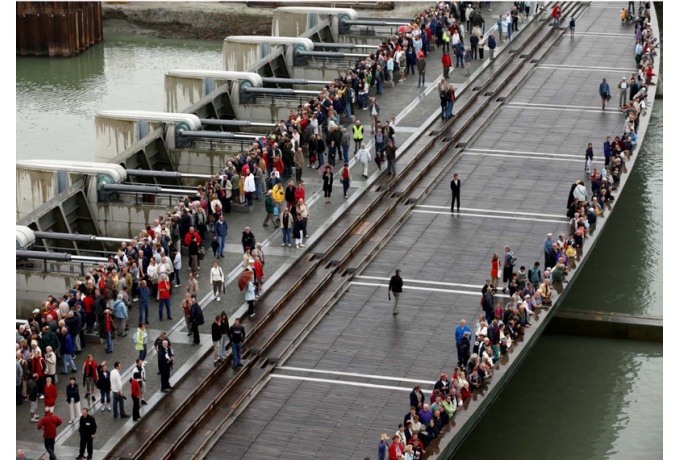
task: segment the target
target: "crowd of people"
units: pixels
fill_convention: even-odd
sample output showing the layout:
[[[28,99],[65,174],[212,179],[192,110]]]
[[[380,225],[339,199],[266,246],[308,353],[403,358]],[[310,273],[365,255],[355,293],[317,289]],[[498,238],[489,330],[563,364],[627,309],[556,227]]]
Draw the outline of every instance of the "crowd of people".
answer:
[[[638,72],[622,79],[619,89],[619,108],[625,116],[621,131],[612,138],[608,136],[603,144],[604,168],[591,168],[594,156],[592,142],[587,146],[585,171],[591,174],[591,193],[590,197],[583,181],[579,179],[572,185],[567,202],[569,225],[568,235],[560,234],[555,240],[550,232],[543,243],[544,255],[543,268],[538,260],[527,270],[523,264],[516,270],[517,260],[510,247],[506,246],[502,258],[495,252],[492,257],[490,277],[482,287],[480,303],[483,313],[478,316],[473,332],[465,319],[461,319],[454,333],[457,352],[457,366],[450,378],[444,372],[435,383],[428,397],[419,384],[410,394],[410,409],[393,435],[382,434],[378,446],[378,460],[420,459],[430,442],[436,438],[475,391],[485,388],[485,383],[492,378],[498,362],[525,332],[532,325],[530,321],[533,313],[552,304],[555,291],[560,292],[571,270],[575,269],[583,243],[610,202],[614,199],[612,192],[620,180],[626,158],[633,154],[637,145],[637,133],[640,117],[646,115],[648,86],[653,85],[655,48],[659,45],[649,22],[649,2],[642,2],[637,17],[626,22],[622,11],[622,23],[634,24],[636,37],[635,56]],[[494,297],[502,278],[502,292],[507,293],[510,298],[504,305]]]

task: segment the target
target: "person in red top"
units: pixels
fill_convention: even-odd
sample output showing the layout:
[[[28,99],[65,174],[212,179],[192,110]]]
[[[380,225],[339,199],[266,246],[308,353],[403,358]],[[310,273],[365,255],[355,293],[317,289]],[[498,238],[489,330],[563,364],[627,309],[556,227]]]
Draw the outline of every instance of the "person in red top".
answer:
[[[133,407],[132,412],[133,422],[137,421],[141,418],[140,411],[140,403],[141,389],[140,385],[139,380],[141,380],[141,376],[140,372],[135,372],[130,382],[131,384],[131,394],[133,401]]]
[[[111,319],[111,310],[107,308],[104,312],[103,322],[102,327],[102,334],[105,339],[107,344],[106,353],[110,353],[113,352],[113,338],[115,334],[115,329],[113,323]]]
[[[86,321],[87,329],[88,333],[92,332],[96,319],[94,307],[95,307],[95,300],[94,296],[90,295],[85,295],[87,296],[83,296],[82,301],[86,315]]]
[[[449,71],[452,64],[451,58],[449,53],[448,52],[444,52],[442,59],[443,70],[444,74],[444,78],[449,78]]]
[[[172,321],[170,302],[171,288],[171,284],[168,280],[167,276],[163,275],[160,282],[158,284],[159,311],[159,317],[162,322],[163,318],[163,307],[165,304],[168,319]]]
[[[52,384],[52,380],[50,377],[46,377],[46,383],[44,389],[44,398],[45,408],[53,411],[56,401],[58,394],[56,386]]]
[[[31,375],[36,374],[38,375],[38,394],[43,395],[45,382],[45,370],[46,364],[44,360],[41,356],[40,349],[36,349],[30,362]]]
[[[284,164],[281,158],[277,155],[274,158],[273,164],[273,168],[275,168],[279,173],[280,177],[283,177],[284,168]]]
[[[62,419],[53,413],[46,407],[45,410],[45,414],[37,424],[37,430],[43,430],[44,445],[49,456],[50,460],[56,460],[57,458],[54,451],[56,437],[57,435],[57,427],[62,424]]]
[[[255,271],[256,279],[256,285],[258,289],[259,291],[259,287],[263,281],[264,276],[263,267],[262,263],[260,259],[256,254],[254,257],[254,261],[253,266]]]
[[[98,379],[97,364],[94,360],[92,355],[90,353],[83,365],[83,386],[86,392],[85,397],[86,401],[92,394],[92,402],[96,401],[95,393],[96,387],[96,383]]]
[[[184,242],[187,247],[191,242],[193,237],[195,237],[197,241],[197,243],[200,247],[201,242],[201,238],[200,236],[193,226],[191,226],[188,233],[185,235]]]
[[[295,202],[299,202],[301,198],[304,202],[305,200],[305,190],[303,185],[303,181],[298,181],[298,185],[295,189],[295,195],[294,193],[295,198]]]
[[[396,460],[400,457],[403,458],[404,451],[404,447],[399,440],[399,436],[395,434],[392,439],[393,441],[389,448],[389,456],[390,460]]]

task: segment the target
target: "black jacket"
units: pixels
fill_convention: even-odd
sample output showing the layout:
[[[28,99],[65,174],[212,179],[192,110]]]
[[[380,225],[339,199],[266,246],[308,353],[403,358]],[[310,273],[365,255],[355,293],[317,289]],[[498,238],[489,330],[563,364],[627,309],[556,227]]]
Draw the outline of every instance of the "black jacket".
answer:
[[[397,275],[395,275],[391,277],[389,285],[388,290],[394,293],[401,293],[402,291],[403,285],[403,281],[401,277]]]
[[[410,405],[415,408],[419,410],[419,405],[418,396],[420,396],[420,404],[423,405],[427,402],[426,401],[422,391],[420,391],[416,392],[414,389],[410,394]]]
[[[96,434],[97,429],[96,420],[92,415],[89,414],[85,417],[81,416],[79,420],[79,432],[80,436],[87,439]]]
[[[220,325],[215,322],[213,322],[211,327],[212,341],[215,342],[220,341],[222,336],[221,327]]]
[[[462,186],[460,179],[459,179],[457,184],[455,183],[456,181],[455,180],[451,180],[450,187],[454,196],[460,196],[461,184]]]
[[[232,325],[229,330],[229,335],[231,342],[236,344],[243,343],[245,339],[246,335],[245,330],[243,326],[238,326]]]
[[[243,248],[249,247],[254,250],[256,242],[254,234],[252,232],[248,233],[244,231],[242,234],[242,244]]]
[[[66,388],[66,397],[67,403],[73,402],[77,403],[80,402],[79,388],[77,384],[73,385],[72,387],[69,382]]]

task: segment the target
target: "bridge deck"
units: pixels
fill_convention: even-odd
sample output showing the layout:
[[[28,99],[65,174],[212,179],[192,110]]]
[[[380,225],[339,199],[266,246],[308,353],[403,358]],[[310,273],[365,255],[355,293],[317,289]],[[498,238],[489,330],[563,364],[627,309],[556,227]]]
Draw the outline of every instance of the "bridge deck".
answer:
[[[457,361],[452,331],[462,317],[473,325],[479,310],[480,287],[489,276],[491,255],[509,244],[518,258],[518,263],[530,267],[537,260],[543,263],[542,248],[546,233],[568,233],[565,204],[570,185],[578,178],[588,182],[584,170],[584,152],[588,142],[594,142],[598,168],[602,166],[601,141],[622,133],[623,119],[612,102],[606,111],[600,110],[597,86],[604,76],[614,88],[622,76],[629,77],[635,67],[632,28],[620,26],[616,4],[598,4],[588,8],[577,20],[577,35],[572,39],[566,32],[555,47],[504,106],[494,120],[464,151],[449,173],[413,211],[404,224],[363,271],[354,275],[353,284],[294,352],[271,375],[270,380],[213,447],[207,458],[306,458],[349,459],[375,455],[380,433],[393,434],[408,411],[408,393],[418,380],[429,390],[441,371],[451,374]],[[523,342],[512,348],[509,356],[496,370],[490,387],[476,394],[456,416],[448,434],[440,438],[441,450],[478,414],[477,410],[516,368],[546,323],[536,314]],[[395,268],[401,268],[406,288],[400,299],[400,314],[393,318],[386,286]],[[463,178],[461,215],[450,214],[451,197],[448,182],[455,171]],[[593,241],[583,250],[586,256]]]

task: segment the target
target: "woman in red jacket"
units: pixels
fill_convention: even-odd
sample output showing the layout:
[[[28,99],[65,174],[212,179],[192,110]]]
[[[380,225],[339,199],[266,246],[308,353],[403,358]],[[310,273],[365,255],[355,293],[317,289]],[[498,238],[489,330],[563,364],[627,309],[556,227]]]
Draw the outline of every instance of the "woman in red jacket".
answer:
[[[399,458],[403,458],[404,451],[404,447],[399,440],[399,436],[395,434],[392,439],[393,441],[389,448],[389,456],[390,460],[396,460]]]
[[[298,185],[295,189],[295,202],[299,202],[301,198],[304,202],[305,200],[305,190],[302,181],[298,181]]]
[[[96,400],[95,392],[96,388],[96,384],[98,377],[97,367],[98,367],[97,363],[94,361],[93,356],[89,354],[83,366],[83,382],[82,384],[86,392],[85,397],[86,401],[91,395],[93,403]]]
[[[56,386],[52,384],[52,380],[49,376],[47,379],[46,377],[46,382],[44,390],[44,402],[46,408],[53,412],[54,407],[58,394]]]
[[[36,374],[38,375],[38,395],[44,395],[45,377],[45,368],[46,364],[44,360],[41,355],[41,350],[37,347],[33,352],[33,356],[30,362],[31,375]]]

